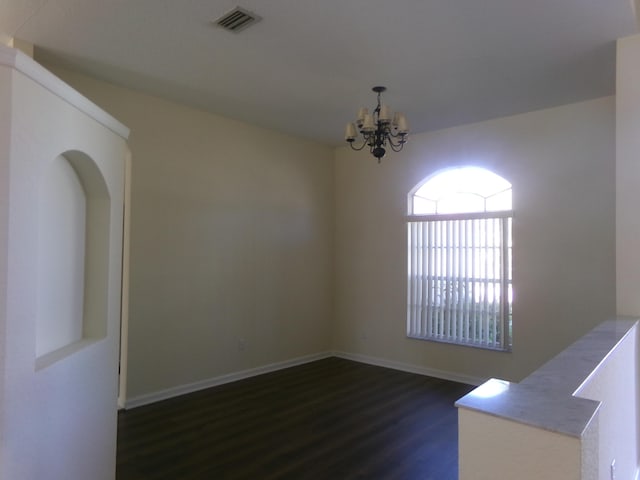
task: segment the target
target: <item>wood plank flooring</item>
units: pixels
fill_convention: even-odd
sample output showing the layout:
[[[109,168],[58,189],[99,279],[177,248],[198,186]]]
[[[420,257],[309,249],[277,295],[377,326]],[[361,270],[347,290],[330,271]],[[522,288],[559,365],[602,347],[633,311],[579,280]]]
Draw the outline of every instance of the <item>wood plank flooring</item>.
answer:
[[[335,358],[330,358],[220,386],[119,413],[118,425],[117,480],[338,480],[359,479],[382,480],[454,480],[458,479],[457,452],[457,412],[452,403],[471,390],[471,386]]]

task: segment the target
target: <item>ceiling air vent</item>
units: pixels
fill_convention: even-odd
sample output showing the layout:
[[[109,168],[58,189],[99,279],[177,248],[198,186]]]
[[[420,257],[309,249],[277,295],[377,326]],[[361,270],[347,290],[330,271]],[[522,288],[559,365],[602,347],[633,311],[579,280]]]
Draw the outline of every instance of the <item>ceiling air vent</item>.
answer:
[[[261,20],[261,17],[240,7],[237,7],[213,22],[216,25],[233,32],[238,32]]]

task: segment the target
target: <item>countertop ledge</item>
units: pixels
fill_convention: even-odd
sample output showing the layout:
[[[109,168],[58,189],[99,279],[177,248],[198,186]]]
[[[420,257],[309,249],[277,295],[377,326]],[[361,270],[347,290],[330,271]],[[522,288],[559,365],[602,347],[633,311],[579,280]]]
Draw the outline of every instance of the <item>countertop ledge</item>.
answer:
[[[632,317],[617,317],[602,323],[567,348],[519,383],[515,383],[497,379],[491,379],[457,401],[456,407],[476,411],[539,428],[575,437],[581,437],[600,407],[600,402],[579,397],[576,393],[581,387],[598,369],[604,361],[626,336],[634,331],[639,319]]]

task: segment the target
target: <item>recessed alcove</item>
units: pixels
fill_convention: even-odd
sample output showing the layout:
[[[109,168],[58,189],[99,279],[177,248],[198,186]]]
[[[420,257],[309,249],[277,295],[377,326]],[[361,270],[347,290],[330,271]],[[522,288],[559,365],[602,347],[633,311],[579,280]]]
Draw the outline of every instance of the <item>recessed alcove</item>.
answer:
[[[37,300],[36,339],[36,369],[43,368],[106,336],[107,328],[110,198],[107,186],[101,172],[90,157],[80,151],[67,151],[43,165],[38,182]]]

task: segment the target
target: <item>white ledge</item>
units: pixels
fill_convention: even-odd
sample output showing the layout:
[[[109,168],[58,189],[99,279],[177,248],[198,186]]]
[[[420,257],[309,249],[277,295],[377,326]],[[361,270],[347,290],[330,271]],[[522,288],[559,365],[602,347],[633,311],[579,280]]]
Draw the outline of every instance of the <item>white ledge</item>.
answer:
[[[65,101],[72,105],[127,141],[130,132],[129,128],[117,120],[46,69],[28,56],[16,49],[0,44],[0,65],[15,69]]]
[[[490,380],[456,402],[456,406],[574,437],[581,437],[600,407],[600,402],[575,396],[577,392],[635,325],[638,320],[625,317],[619,317],[601,324],[519,383],[513,383],[495,379]]]

